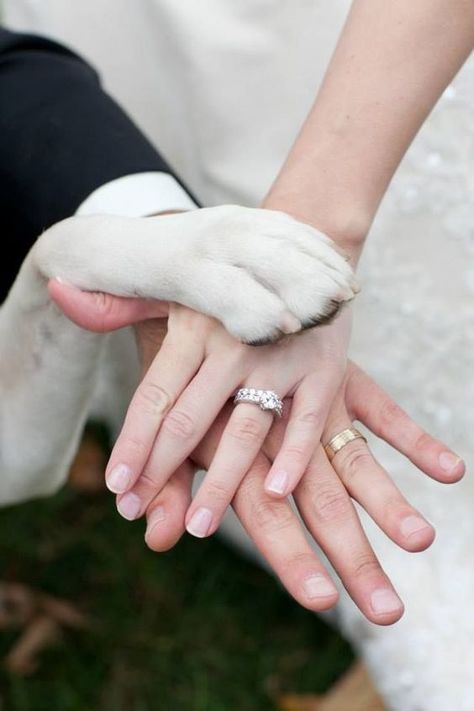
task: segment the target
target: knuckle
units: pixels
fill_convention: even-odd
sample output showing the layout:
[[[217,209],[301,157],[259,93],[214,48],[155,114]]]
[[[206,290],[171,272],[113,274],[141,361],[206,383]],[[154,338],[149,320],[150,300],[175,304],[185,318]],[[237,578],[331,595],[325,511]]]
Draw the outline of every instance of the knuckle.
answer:
[[[139,388],[138,392],[140,408],[144,409],[150,414],[155,415],[161,415],[167,412],[171,405],[172,399],[170,395],[159,385],[151,381],[144,381]]]
[[[151,469],[147,468],[141,473],[136,485],[140,487],[142,494],[147,493],[145,494],[149,495],[155,494],[161,490],[164,483],[161,479],[155,477]]]
[[[433,441],[432,437],[426,432],[423,432],[417,436],[415,442],[415,450],[420,453],[426,450],[431,448]]]
[[[296,444],[292,444],[285,447],[283,453],[281,454],[285,456],[289,459],[297,462],[306,461],[308,458],[308,453],[306,449],[303,445]]]
[[[227,506],[231,502],[233,491],[225,482],[220,480],[214,480],[214,481],[207,483],[205,489],[202,493],[202,501],[211,501],[215,504],[223,506]]]
[[[265,532],[273,531],[277,533],[289,528],[292,524],[293,520],[293,515],[291,511],[286,505],[282,505],[281,502],[276,502],[269,499],[261,499],[253,503],[253,517],[256,525]]]
[[[142,458],[148,454],[148,446],[143,440],[138,438],[133,435],[127,435],[121,444],[121,447],[124,449],[134,457]]]
[[[390,398],[386,397],[381,404],[379,412],[379,419],[381,431],[387,432],[393,427],[394,423],[407,417],[401,407]]]
[[[333,522],[349,518],[352,513],[352,505],[348,496],[344,489],[333,487],[326,487],[318,490],[313,503],[315,513],[319,520],[323,522]]]
[[[382,573],[380,565],[374,556],[369,553],[364,553],[355,558],[353,562],[353,566],[352,575],[357,579],[378,576]]]
[[[235,440],[244,444],[253,444],[260,440],[264,434],[263,423],[258,420],[258,418],[250,416],[242,416],[234,422],[230,428],[229,435]]]
[[[321,424],[323,420],[322,416],[322,412],[318,408],[314,407],[308,407],[300,412],[295,418],[296,422],[300,423],[304,425],[309,425],[315,428]]]
[[[181,439],[188,439],[193,437],[196,432],[196,426],[193,418],[183,411],[174,409],[169,412],[164,421],[162,427],[169,433]]]
[[[372,457],[365,444],[356,442],[345,447],[338,453],[339,457],[339,461],[337,468],[340,473],[341,478],[346,482],[355,478],[355,476],[368,466],[373,465]]]

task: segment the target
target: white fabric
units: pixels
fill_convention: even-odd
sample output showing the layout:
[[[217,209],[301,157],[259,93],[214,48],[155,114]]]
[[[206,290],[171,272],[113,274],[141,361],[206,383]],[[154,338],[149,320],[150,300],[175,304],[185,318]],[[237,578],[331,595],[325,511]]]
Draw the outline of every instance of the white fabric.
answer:
[[[199,0],[140,0],[83,0],[74,4],[60,0],[6,0],[6,17],[18,26],[50,33],[72,44],[102,69],[107,85],[161,149],[199,197],[209,205],[233,200],[256,205],[271,183],[313,99],[350,2],[343,0]],[[466,459],[468,470],[474,465],[474,380],[472,376],[474,267],[474,65],[471,59],[433,112],[409,152],[385,200],[366,249],[362,270],[364,288],[356,303],[356,325],[352,351],[356,358],[425,427],[451,444]],[[401,487],[438,528],[438,540],[429,551],[415,556],[402,552],[369,524],[370,538],[408,607],[404,619],[390,630],[367,624],[347,599],[339,606],[343,627],[365,655],[390,708],[399,711],[473,711],[472,691],[474,563],[471,544],[474,539],[474,480],[468,475],[463,483],[450,488],[429,481],[386,447],[374,442],[374,451]]]
[[[76,211],[76,215],[119,215],[129,217],[138,217],[173,211],[179,211],[195,209],[196,205],[179,183],[171,175],[161,172],[149,172],[124,176],[99,187],[90,195],[86,198]]]

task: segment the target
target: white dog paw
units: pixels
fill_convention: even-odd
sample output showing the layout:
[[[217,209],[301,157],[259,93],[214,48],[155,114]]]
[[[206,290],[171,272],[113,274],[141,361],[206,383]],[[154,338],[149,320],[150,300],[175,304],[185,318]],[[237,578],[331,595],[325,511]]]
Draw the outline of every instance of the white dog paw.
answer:
[[[346,260],[327,236],[281,212],[232,206],[224,206],[200,211],[204,218],[209,211],[210,222],[199,239],[199,257],[194,263],[193,283],[200,286],[196,291],[204,296],[195,307],[216,317],[224,323],[228,331],[244,342],[256,344],[277,340],[282,335],[327,322],[338,312],[342,304],[354,298],[358,288],[354,273]]]
[[[232,206],[224,206],[150,218],[92,217],[66,219],[43,234],[33,249],[36,266],[45,278],[57,277],[84,290],[101,291],[122,296],[139,296],[177,302],[218,319],[233,336],[246,343],[263,343],[276,340],[282,335],[325,322],[338,311],[341,304],[353,298],[357,287],[352,269],[327,236],[281,212]]]

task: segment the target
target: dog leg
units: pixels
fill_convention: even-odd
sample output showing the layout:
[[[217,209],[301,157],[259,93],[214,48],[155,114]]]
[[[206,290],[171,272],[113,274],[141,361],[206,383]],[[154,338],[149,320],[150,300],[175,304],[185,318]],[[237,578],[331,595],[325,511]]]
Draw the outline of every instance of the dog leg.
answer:
[[[75,454],[87,415],[100,359],[107,336],[85,332],[69,321],[48,298],[46,282],[33,267],[31,261],[26,259],[7,298],[0,311],[0,504],[8,504],[29,498],[48,495],[55,491],[66,478],[69,466]]]

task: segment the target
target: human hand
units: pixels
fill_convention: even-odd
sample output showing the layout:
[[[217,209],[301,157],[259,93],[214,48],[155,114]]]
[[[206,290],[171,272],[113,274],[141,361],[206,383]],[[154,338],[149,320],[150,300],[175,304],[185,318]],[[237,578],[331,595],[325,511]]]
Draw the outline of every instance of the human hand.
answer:
[[[421,550],[429,545],[434,535],[433,529],[404,499],[370,455],[366,446],[359,440],[348,444],[329,465],[321,448],[295,492],[295,499],[308,527],[327,554],[353,598],[369,619],[380,624],[390,624],[401,616],[403,608],[367,542],[349,498],[334,471],[335,467],[354,498],[360,502],[395,542],[410,551]],[[263,490],[262,483],[280,446],[285,423],[279,420],[272,429],[264,447],[238,489],[233,505],[249,534],[290,593],[303,605],[314,610],[326,609],[336,603],[337,594],[326,572],[308,542],[300,522],[287,502],[270,499]],[[456,481],[463,475],[464,465],[451,451],[425,433],[374,383],[353,364],[349,364],[344,380],[329,414],[325,431],[330,435],[357,419],[404,454],[424,472],[440,481]],[[184,531],[185,514],[191,499],[192,465],[187,459],[147,508],[147,543],[153,550],[165,550],[174,545]],[[161,312],[152,302],[122,300],[79,292],[52,283],[51,291],[56,301],[85,325],[85,318],[95,330],[106,330],[108,318],[114,327]],[[208,467],[233,407],[227,406],[192,456],[198,465]],[[141,341],[144,356],[149,362],[163,335],[163,322],[151,321],[142,326]],[[374,476],[378,487],[366,486],[365,478]],[[446,466],[449,461],[453,465],[448,472]],[[377,488],[379,496],[371,495]]]
[[[370,545],[351,500],[357,500],[387,535],[402,548],[411,552],[425,550],[434,539],[434,528],[407,501],[372,455],[363,440],[355,440],[342,449],[330,464],[322,447],[318,448],[294,494],[294,501],[308,531],[324,552],[352,598],[367,618],[377,624],[392,624],[403,615],[403,605]],[[337,592],[288,500],[274,500],[265,494],[262,483],[280,446],[285,427],[284,421],[277,421],[271,431],[263,448],[239,487],[232,505],[250,537],[286,588],[301,605],[316,611],[326,610],[337,602]],[[356,419],[408,458],[422,471],[440,482],[448,483],[458,481],[464,473],[464,464],[441,443],[422,430],[388,395],[354,364],[349,363],[341,388],[330,411],[326,431],[332,434]],[[162,490],[148,507],[146,541],[152,550],[163,551],[174,545],[184,531],[185,514],[191,497],[189,472],[180,471]],[[233,407],[228,404],[192,456],[193,461],[205,469],[211,461]]]
[[[107,470],[109,487],[120,495],[133,487],[125,496],[119,496],[118,508],[129,519],[142,515],[151,500],[198,444],[231,394],[242,384],[253,385],[249,378],[283,395],[293,395],[292,409],[280,457],[276,459],[266,482],[266,488],[272,495],[284,497],[294,488],[320,439],[326,413],[344,372],[350,317],[348,312],[342,314],[335,323],[318,330],[309,331],[276,347],[268,346],[257,349],[237,343],[216,321],[177,305],[171,305],[166,338],[131,402],[124,426],[113,450]],[[212,465],[188,516],[189,530],[197,535],[210,535],[217,527],[240,482],[259,450],[272,423],[272,416],[250,404],[239,404],[229,421]],[[82,305],[91,296],[53,282],[52,295],[67,314],[83,325],[80,314],[81,307],[90,328],[98,325],[91,322],[92,307]],[[212,522],[206,531],[197,530],[190,520],[200,507],[212,512]],[[113,304],[119,303],[122,308],[136,308],[137,301],[118,301],[100,302],[100,313],[108,312],[108,320],[113,319]],[[206,395],[210,391],[204,412],[200,408],[200,399]],[[281,469],[287,469],[287,480],[281,487]],[[144,302],[141,311],[152,308],[151,302]],[[272,383],[268,379],[267,371],[275,375]],[[129,486],[123,478],[129,475]],[[65,293],[65,301],[60,298]]]
[[[106,474],[109,487],[120,495],[117,508],[126,517],[132,519],[142,515],[151,501],[173,473],[197,446],[226,402],[240,386],[260,387],[276,391],[279,395],[292,397],[291,410],[280,455],[276,458],[264,484],[269,495],[285,497],[294,489],[320,440],[327,413],[344,373],[350,314],[346,311],[331,325],[309,331],[276,346],[266,346],[258,349],[237,343],[216,321],[178,305],[170,305],[167,337],[133,397],[123,427],[112,452]],[[235,407],[203,484],[191,505],[187,518],[188,531],[199,536],[210,535],[216,530],[242,479],[262,446],[274,417],[252,404],[242,403]],[[124,471],[129,474],[129,487],[117,486],[117,476],[123,481]]]

